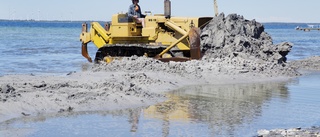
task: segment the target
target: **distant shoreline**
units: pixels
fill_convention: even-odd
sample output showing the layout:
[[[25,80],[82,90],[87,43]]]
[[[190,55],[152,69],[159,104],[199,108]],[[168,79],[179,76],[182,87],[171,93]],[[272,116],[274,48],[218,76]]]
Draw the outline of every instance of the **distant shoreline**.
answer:
[[[0,22],[3,21],[11,22],[9,21],[16,22],[20,21],[23,22],[94,22],[92,21],[99,22],[107,22],[105,21],[91,20],[12,20],[4,19],[0,19]]]
[[[106,21],[96,20],[37,20],[31,19],[27,20],[27,19],[22,20],[21,18],[21,20],[19,19],[14,20],[8,19],[0,19],[0,21],[22,21],[37,22],[91,22],[95,21],[96,22],[106,22],[107,20]],[[320,24],[320,22],[318,23],[312,22],[314,23],[306,22],[262,22],[260,23],[267,24],[277,24],[275,23],[284,24]]]

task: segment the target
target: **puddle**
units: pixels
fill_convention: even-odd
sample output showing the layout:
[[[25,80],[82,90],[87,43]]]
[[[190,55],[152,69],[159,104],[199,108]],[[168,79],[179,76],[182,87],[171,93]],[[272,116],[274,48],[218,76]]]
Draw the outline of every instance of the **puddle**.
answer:
[[[5,135],[41,137],[60,136],[252,136],[256,135],[259,129],[269,129],[320,126],[320,115],[319,104],[320,86],[318,86],[320,79],[320,73],[315,73],[289,82],[281,83],[238,84],[232,85],[206,85],[185,87],[167,94],[168,100],[159,104],[147,107],[115,111],[97,112],[86,112],[58,114],[36,117],[30,117],[27,119],[17,119],[9,121],[5,123],[0,123],[0,136]]]

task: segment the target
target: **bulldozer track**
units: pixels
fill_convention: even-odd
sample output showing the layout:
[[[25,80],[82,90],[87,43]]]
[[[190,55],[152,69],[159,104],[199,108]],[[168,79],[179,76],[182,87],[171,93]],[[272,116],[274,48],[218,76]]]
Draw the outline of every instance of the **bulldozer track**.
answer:
[[[104,59],[104,57],[110,56],[111,57],[130,57],[135,55],[138,56],[142,56],[146,55],[149,57],[154,57],[160,53],[165,49],[166,49],[166,46],[161,45],[143,44],[114,44],[110,45],[106,45],[98,49],[97,53],[96,51],[95,62],[98,62]]]

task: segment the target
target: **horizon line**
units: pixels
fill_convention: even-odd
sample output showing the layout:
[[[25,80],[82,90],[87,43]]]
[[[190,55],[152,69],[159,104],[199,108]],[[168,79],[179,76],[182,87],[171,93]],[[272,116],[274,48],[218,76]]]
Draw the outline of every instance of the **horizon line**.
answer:
[[[27,19],[0,19],[0,21],[25,21],[40,22],[51,21],[66,22],[107,22],[109,21],[95,20],[45,20],[41,19],[43,20]],[[313,24],[320,24],[320,22],[298,22],[282,21],[284,22],[280,21],[262,21],[259,23],[292,23],[296,24],[300,23]],[[257,22],[259,22],[258,20]]]

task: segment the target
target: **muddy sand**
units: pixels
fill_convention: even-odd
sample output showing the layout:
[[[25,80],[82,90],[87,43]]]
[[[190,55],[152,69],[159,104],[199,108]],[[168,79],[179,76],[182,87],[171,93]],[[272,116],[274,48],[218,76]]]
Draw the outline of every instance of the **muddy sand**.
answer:
[[[303,74],[301,70],[319,70],[320,62],[320,57],[312,57],[304,60],[287,62],[286,56],[290,51],[293,45],[289,42],[285,42],[274,45],[270,36],[264,30],[263,26],[254,20],[250,21],[246,20],[241,16],[234,14],[229,15],[225,18],[224,14],[220,14],[220,16],[213,19],[201,32],[201,44],[204,57],[200,60],[195,60],[184,62],[171,62],[165,63],[154,59],[143,57],[130,57],[114,61],[109,64],[93,64],[90,70],[83,72],[71,72],[63,76],[33,75],[8,75],[0,77],[0,122],[21,117],[33,116],[71,111],[75,112],[86,111],[100,111],[138,107],[151,105],[166,100],[165,92],[180,88],[188,85],[215,84],[226,84],[247,83],[271,81],[283,81]]]
[[[0,121],[7,120],[13,118],[24,116],[24,114],[37,115],[45,113],[56,113],[66,111],[91,111],[117,109],[151,105],[166,99],[163,93],[188,85],[209,84],[228,84],[248,82],[260,82],[268,80],[284,80],[290,77],[285,76],[276,76],[273,72],[259,73],[252,72],[231,66],[224,65],[220,62],[203,63],[203,61],[175,62],[164,63],[159,61],[147,58],[138,58],[132,57],[120,61],[116,61],[110,64],[106,64],[94,65],[91,71],[70,73],[63,76],[45,76],[23,75],[8,75],[0,78],[0,100],[2,105],[0,107]]]

